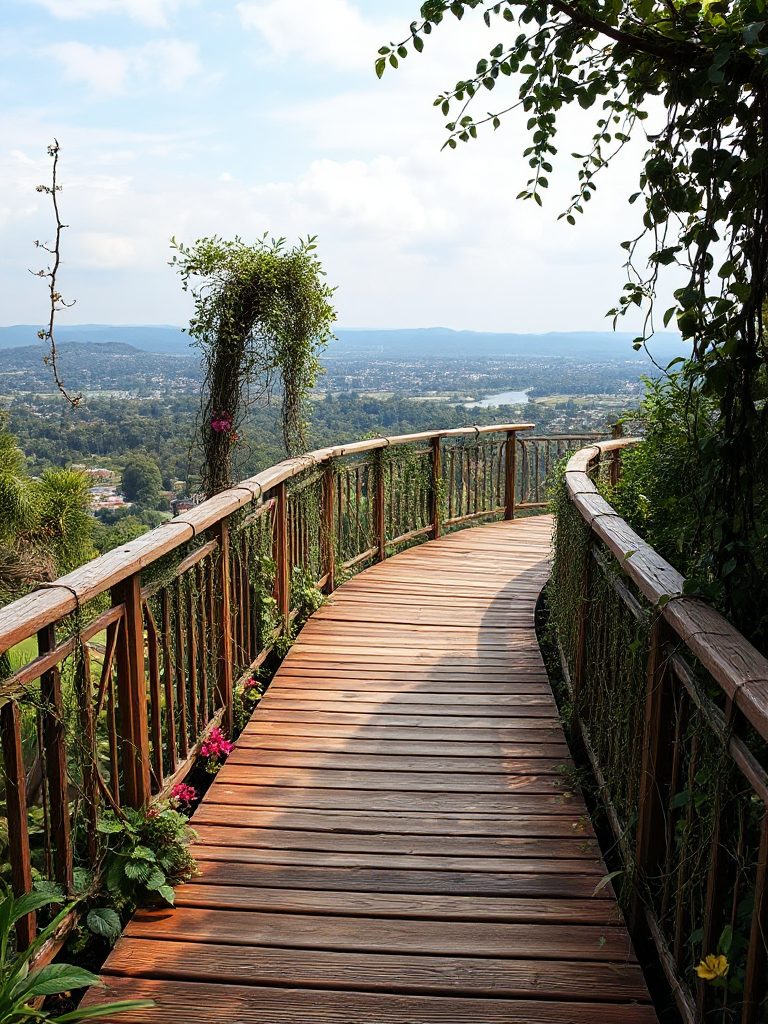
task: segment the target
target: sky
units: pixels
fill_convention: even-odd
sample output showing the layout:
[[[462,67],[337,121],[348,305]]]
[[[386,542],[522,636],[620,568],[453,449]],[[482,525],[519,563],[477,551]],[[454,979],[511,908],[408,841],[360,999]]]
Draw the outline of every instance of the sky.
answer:
[[[186,324],[192,306],[169,262],[171,236],[188,244],[201,236],[318,238],[319,254],[335,294],[339,326],[349,328],[431,327],[510,332],[610,330],[606,315],[626,280],[620,241],[637,233],[640,208],[626,202],[636,186],[643,139],[636,140],[606,174],[592,203],[574,228],[557,219],[575,188],[577,167],[569,153],[584,150],[596,112],[566,109],[558,138],[560,153],[544,207],[515,199],[528,179],[525,120],[515,114],[465,147],[443,151],[446,118],[433,105],[434,96],[463,77],[510,31],[499,18],[487,29],[480,17],[449,18],[428,38],[426,48],[377,80],[373,66],[379,46],[408,36],[408,24],[419,15],[418,0],[3,0],[0,28],[0,324],[37,323],[46,320],[46,283],[30,273],[47,265],[32,242],[51,240],[54,222],[49,199],[35,188],[50,179],[47,145],[56,137],[60,145],[61,212],[65,223],[60,291],[77,305],[60,315],[60,323]],[[495,89],[492,110],[507,105]]]

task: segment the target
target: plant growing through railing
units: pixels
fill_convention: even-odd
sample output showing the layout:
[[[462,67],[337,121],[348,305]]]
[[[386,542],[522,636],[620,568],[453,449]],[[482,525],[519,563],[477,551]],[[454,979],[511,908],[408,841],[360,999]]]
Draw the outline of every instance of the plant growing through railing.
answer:
[[[202,474],[204,492],[208,497],[230,486],[233,445],[239,442],[243,417],[249,404],[270,395],[276,385],[281,392],[284,442],[289,455],[306,449],[306,400],[320,369],[319,355],[331,336],[330,327],[336,315],[330,302],[333,291],[325,282],[314,239],[310,237],[287,250],[284,239],[267,241],[266,235],[250,246],[237,237],[231,242],[214,236],[202,239],[189,247],[171,240],[176,253],[172,261],[180,273],[185,290],[191,288],[196,308],[188,330],[203,353],[204,373],[199,434],[203,457]]]
[[[101,871],[108,898],[115,907],[122,911],[132,911],[135,906],[146,899],[160,898],[169,904],[174,904],[174,886],[190,879],[195,874],[196,865],[187,845],[197,836],[188,823],[188,818],[167,803],[162,802],[140,810],[124,809],[119,813],[107,810],[100,818],[97,824],[98,833],[105,838],[106,850]]]
[[[48,893],[33,892],[17,898],[7,894],[0,905],[0,1024],[19,1024],[31,1020],[49,1021],[53,1024],[73,1024],[77,1021],[97,1018],[134,1010],[154,1007],[153,1000],[126,1000],[90,1006],[55,1016],[43,1009],[36,1009],[33,1001],[90,986],[101,986],[101,980],[89,971],[64,963],[54,963],[35,969],[32,962],[43,945],[53,937],[71,911],[71,905],[62,909],[26,950],[13,956],[13,929],[18,920],[62,898]]]

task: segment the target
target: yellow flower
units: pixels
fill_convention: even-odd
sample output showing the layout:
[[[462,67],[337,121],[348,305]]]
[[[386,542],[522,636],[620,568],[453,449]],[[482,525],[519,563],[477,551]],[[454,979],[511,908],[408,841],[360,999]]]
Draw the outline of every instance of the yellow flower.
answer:
[[[726,957],[727,956],[710,954],[705,957],[700,963],[696,970],[697,975],[701,978],[710,981],[723,977],[727,974],[730,966]]]

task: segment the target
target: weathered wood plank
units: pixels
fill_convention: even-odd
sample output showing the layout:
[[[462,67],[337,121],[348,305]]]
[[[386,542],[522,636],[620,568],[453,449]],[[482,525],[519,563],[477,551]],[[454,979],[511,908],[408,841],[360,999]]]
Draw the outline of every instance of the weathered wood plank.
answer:
[[[151,998],[157,1002],[155,1009],[125,1012],[103,1020],[120,1024],[189,1024],[191,1014],[195,1020],[204,1006],[206,1024],[382,1024],[469,1024],[475,1020],[488,1024],[589,1024],[609,1020],[614,1024],[658,1024],[654,1009],[646,1004],[606,1002],[582,1002],[486,998],[482,999],[404,995],[352,991],[271,987],[230,984],[202,984],[112,976],[105,978],[106,990],[98,990],[87,997],[90,1003],[106,1000]]]
[[[356,954],[321,951],[229,946],[203,943],[179,943],[125,938],[119,943],[110,961],[110,973],[136,978],[150,974],[156,977],[199,982],[279,985],[447,996],[481,996],[492,990],[496,998],[576,999],[591,1000],[597,991],[604,1000],[649,1002],[640,968],[634,964],[582,963],[575,969],[569,961],[552,961],[543,972],[540,962],[529,960],[502,960],[473,958]]]

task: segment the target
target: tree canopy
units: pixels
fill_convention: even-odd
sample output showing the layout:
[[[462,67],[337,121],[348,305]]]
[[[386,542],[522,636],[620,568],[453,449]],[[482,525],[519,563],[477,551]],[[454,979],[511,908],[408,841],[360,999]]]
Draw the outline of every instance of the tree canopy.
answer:
[[[381,48],[375,67],[379,76],[423,43],[449,14],[459,19],[472,10],[500,29],[501,38],[467,76],[434,100],[448,117],[446,147],[476,138],[482,124],[498,129],[506,112],[519,107],[528,114],[530,178],[520,196],[541,204],[551,173],[559,118],[570,104],[596,111],[595,128],[578,157],[578,186],[562,216],[574,225],[596,189],[597,176],[637,130],[645,134],[647,149],[638,170],[638,189],[629,199],[644,203],[641,234],[624,242],[628,280],[613,312],[615,318],[636,307],[645,311],[645,330],[635,343],[639,347],[654,329],[653,304],[660,267],[676,265],[686,277],[662,319],[665,326],[674,321],[693,348],[674,384],[690,394],[695,390],[715,403],[716,413],[705,425],[693,422],[688,441],[702,453],[702,470],[697,493],[698,529],[712,537],[712,574],[723,583],[726,609],[749,615],[754,583],[753,547],[766,539],[760,511],[765,502],[766,346],[764,315],[768,269],[768,164],[766,146],[768,107],[768,23],[764,0],[526,0],[426,0],[406,39]],[[649,132],[649,115],[662,112],[662,123]],[[502,82],[515,80],[514,87],[501,90]],[[493,95],[496,109],[485,111]]]
[[[160,471],[156,461],[151,456],[137,452],[126,463],[121,476],[121,487],[124,497],[129,501],[138,505],[153,509],[157,508],[160,498],[160,491],[162,487],[162,480]]]

